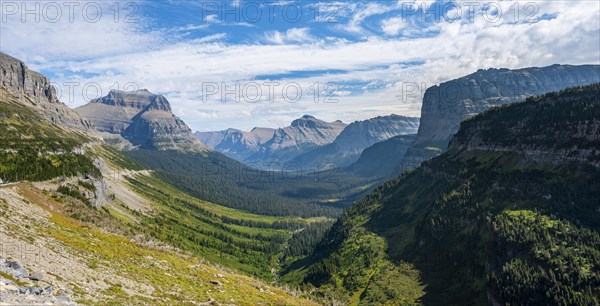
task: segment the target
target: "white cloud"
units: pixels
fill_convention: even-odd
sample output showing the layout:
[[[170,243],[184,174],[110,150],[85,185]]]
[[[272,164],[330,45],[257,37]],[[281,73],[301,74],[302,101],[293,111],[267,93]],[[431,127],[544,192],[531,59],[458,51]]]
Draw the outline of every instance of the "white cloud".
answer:
[[[174,112],[197,130],[219,129],[233,127],[248,129],[254,126],[276,126],[308,112],[327,120],[351,121],[391,113],[418,115],[420,111],[419,99],[402,103],[401,83],[412,82],[427,86],[471,73],[481,68],[498,67],[515,68],[555,64],[583,64],[600,62],[600,4],[589,2],[536,1],[539,8],[537,15],[548,14],[557,17],[535,23],[515,22],[507,12],[498,22],[492,23],[478,16],[474,22],[438,23],[433,25],[438,33],[432,37],[398,39],[391,37],[409,30],[380,20],[380,35],[359,42],[340,38],[320,39],[306,27],[295,28],[282,32],[270,32],[259,43],[221,43],[226,34],[215,34],[194,40],[165,43],[167,39],[159,32],[149,32],[139,24],[134,26],[111,23],[65,25],[2,23],[1,50],[26,60],[35,60],[39,69],[65,73],[54,81],[61,83],[68,81],[97,82],[105,91],[117,82],[121,85],[131,81],[156,93],[165,93],[173,105]],[[305,77],[293,76],[280,82],[296,82],[306,89],[313,83],[338,82],[346,95],[349,89],[343,87],[350,82],[371,83],[361,95],[340,96],[340,102],[335,104],[314,103],[309,96],[295,104],[280,101],[273,103],[222,103],[216,100],[202,104],[200,97],[203,82],[228,82],[252,80],[255,76],[284,74],[296,71],[316,71],[341,69],[344,73]],[[360,21],[386,10],[382,5],[375,5],[352,19]],[[513,2],[500,2],[503,11],[508,12]],[[362,29],[361,22],[356,22],[356,29]],[[76,104],[84,103],[80,96]],[[397,63],[413,63],[404,66]]]
[[[122,11],[117,15],[111,7],[115,3],[106,1],[92,2],[85,6],[87,2],[59,1],[42,1],[28,2],[24,1],[10,3],[17,6],[17,12],[13,14],[3,13],[1,17],[6,18],[0,25],[0,50],[11,54],[27,61],[50,60],[67,60],[88,57],[100,57],[123,53],[140,52],[161,44],[165,41],[165,37],[159,32],[145,30],[146,26],[140,16],[134,15],[129,19],[127,11]],[[24,15],[24,9],[34,9],[35,14]],[[8,3],[3,3],[2,8],[8,10]]]
[[[270,43],[278,44],[295,43],[303,43],[312,42],[316,40],[310,33],[310,28],[292,28],[284,32],[277,31],[269,32],[265,34],[265,40]]]
[[[393,18],[386,19],[381,22],[381,29],[386,35],[393,36],[397,36],[400,32],[400,31],[404,26],[404,22],[403,22],[401,17],[391,17]]]

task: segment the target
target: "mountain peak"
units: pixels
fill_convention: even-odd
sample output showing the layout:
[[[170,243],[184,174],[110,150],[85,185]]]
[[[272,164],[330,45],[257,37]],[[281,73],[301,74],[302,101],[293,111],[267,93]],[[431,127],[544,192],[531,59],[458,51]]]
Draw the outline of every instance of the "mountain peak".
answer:
[[[146,89],[128,91],[113,89],[112,88],[106,96],[90,101],[90,103],[99,103],[112,106],[127,107],[142,110],[144,109],[149,110],[159,110],[171,112],[171,107],[167,99],[163,96],[152,93]]]
[[[173,114],[169,103],[165,96],[154,94],[145,89],[131,91],[111,90],[108,95],[94,100],[87,104],[76,109],[81,115],[94,123],[99,131],[122,136],[135,146],[146,149],[166,150],[203,151],[207,149],[199,140],[195,138],[187,125]]]

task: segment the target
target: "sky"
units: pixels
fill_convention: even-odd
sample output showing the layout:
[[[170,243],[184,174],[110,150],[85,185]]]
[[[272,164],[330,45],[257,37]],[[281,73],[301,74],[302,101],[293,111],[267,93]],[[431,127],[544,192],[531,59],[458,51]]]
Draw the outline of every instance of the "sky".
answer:
[[[18,1],[3,0],[0,4],[0,51],[21,59],[31,68],[49,77],[57,89],[62,101],[71,107],[77,107],[106,94],[112,89],[126,90],[145,89],[167,97],[175,114],[181,118],[196,132],[234,128],[249,130],[254,127],[281,127],[306,113],[327,121],[342,120],[346,123],[394,113],[409,116],[420,116],[422,95],[428,87],[487,68],[517,68],[557,64],[600,64],[600,1],[353,1],[182,1],[176,0],[130,1]]]

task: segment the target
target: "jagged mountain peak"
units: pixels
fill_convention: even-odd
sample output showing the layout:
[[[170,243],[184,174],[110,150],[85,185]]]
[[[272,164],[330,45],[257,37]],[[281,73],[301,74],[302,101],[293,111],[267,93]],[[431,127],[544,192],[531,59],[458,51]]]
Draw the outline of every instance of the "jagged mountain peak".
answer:
[[[328,123],[313,116],[305,114],[300,118],[299,118],[292,121],[290,126],[295,127],[316,128],[323,127],[327,125]]]
[[[232,129],[210,132],[196,132],[196,137],[214,149],[230,157],[243,162],[251,162],[251,163],[268,161],[285,162],[304,152],[313,148],[331,143],[347,125],[341,121],[327,122],[307,114],[292,121],[290,126],[275,128],[255,127],[249,132]]]
[[[416,133],[419,125],[419,118],[413,117],[408,117],[392,114],[393,115],[380,116],[360,121],[356,121],[346,126],[333,142],[302,154],[293,159],[293,162],[304,168],[310,167],[315,164],[333,163],[338,167],[343,167],[357,161],[364,149],[376,143],[390,138],[395,136]]]

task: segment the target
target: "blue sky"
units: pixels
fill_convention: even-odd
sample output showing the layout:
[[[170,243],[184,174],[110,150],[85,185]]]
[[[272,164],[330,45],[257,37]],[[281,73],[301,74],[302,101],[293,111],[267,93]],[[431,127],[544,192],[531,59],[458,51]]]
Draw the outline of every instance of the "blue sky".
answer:
[[[3,1],[0,14],[0,50],[23,60],[31,67],[49,76],[59,89],[62,101],[73,108],[113,89],[145,88],[168,97],[176,114],[187,122],[193,130],[209,131],[233,127],[247,130],[255,126],[277,127],[286,125],[295,118],[307,113],[331,122],[339,119],[349,122],[393,113],[414,116],[420,116],[421,94],[429,86],[485,68],[496,67],[514,68],[560,64],[600,63],[600,3],[596,1],[493,2],[409,1],[180,1],[82,1],[70,11],[69,1]],[[25,9],[35,12],[24,15]]]

